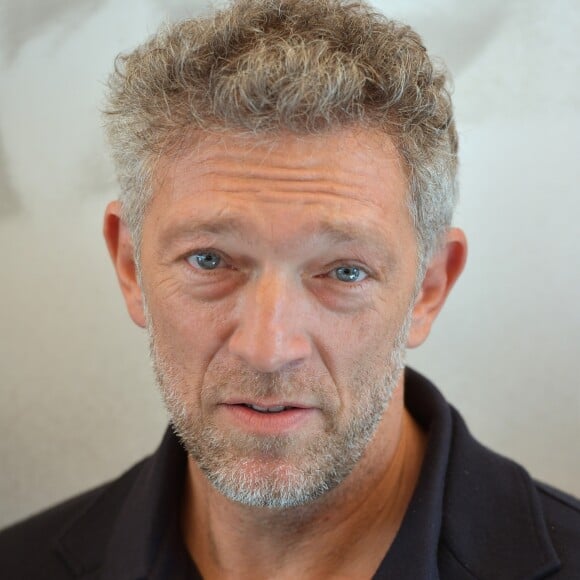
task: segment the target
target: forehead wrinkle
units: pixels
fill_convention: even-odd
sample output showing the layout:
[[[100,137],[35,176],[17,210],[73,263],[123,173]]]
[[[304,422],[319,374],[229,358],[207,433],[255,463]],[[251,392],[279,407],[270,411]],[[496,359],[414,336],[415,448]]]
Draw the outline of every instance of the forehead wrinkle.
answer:
[[[379,179],[385,184],[390,184],[395,188],[402,180],[406,186],[407,176],[400,166],[400,157],[397,153],[390,154],[383,152],[381,156],[395,161],[400,171],[393,173],[392,178],[385,181],[385,176],[380,174],[384,165],[359,152],[364,158],[363,171],[358,167],[354,168],[348,163],[340,164],[340,157],[335,159],[336,163],[329,167],[327,157],[319,158],[316,153],[310,156],[301,156],[297,162],[293,164],[294,155],[286,155],[284,151],[257,151],[257,157],[251,155],[258,147],[236,153],[227,147],[217,151],[211,149],[193,152],[181,158],[178,162],[182,170],[194,169],[199,177],[219,180],[220,178],[253,179],[269,181],[276,180],[301,183],[316,182],[328,184],[330,189],[342,183],[362,189],[366,189],[369,179]]]
[[[230,159],[225,159],[220,163],[210,162],[199,165],[196,171],[198,179],[206,180],[214,184],[221,189],[220,181],[228,181],[235,180],[235,187],[241,189],[270,189],[272,185],[300,189],[307,186],[309,191],[313,190],[309,186],[319,187],[330,192],[357,189],[367,189],[369,176],[359,171],[349,171],[344,168],[335,168],[329,169],[321,165],[316,168],[292,167],[277,165],[265,165],[257,166],[239,161],[233,167]],[[227,183],[226,187],[231,187],[231,183]]]
[[[260,174],[253,173],[245,167],[232,168],[228,166],[223,169],[203,167],[199,173],[193,191],[187,182],[189,175],[183,174],[184,184],[180,185],[179,171],[175,176],[171,189],[173,195],[180,196],[190,193],[205,195],[216,195],[223,194],[235,196],[253,196],[247,202],[258,201],[270,204],[298,204],[305,206],[323,203],[325,197],[338,199],[339,202],[355,201],[366,207],[385,210],[382,201],[389,205],[389,199],[402,204],[406,204],[406,195],[392,195],[392,190],[397,189],[398,184],[396,180],[381,183],[381,190],[376,196],[367,176],[355,171],[347,172],[352,179],[344,179],[344,171],[338,175],[336,170],[322,172],[318,175],[309,174],[299,169],[288,171],[283,175],[275,174],[275,168],[272,168],[272,176],[265,172]],[[310,198],[297,198],[277,197],[276,194],[315,194]]]
[[[203,195],[214,195],[224,194],[238,197],[248,203],[255,202],[270,205],[305,206],[323,205],[326,198],[336,198],[339,202],[354,201],[366,206],[379,206],[368,200],[363,200],[351,187],[337,187],[330,183],[313,182],[309,184],[302,182],[300,187],[294,187],[291,183],[283,184],[271,184],[265,183],[260,187],[253,181],[247,184],[240,182],[239,187],[235,186],[218,187],[214,184],[203,191]],[[309,197],[300,197],[300,194],[313,194]],[[331,200],[327,199],[326,204]],[[249,199],[244,199],[247,195]]]
[[[408,176],[401,166],[401,158],[394,144],[384,135],[375,135],[366,131],[359,135],[359,131],[340,131],[335,134],[307,138],[291,137],[289,151],[284,147],[285,141],[283,134],[271,142],[267,139],[240,139],[235,134],[227,136],[201,135],[196,144],[172,161],[165,159],[173,167],[163,188],[175,198],[189,192],[198,193],[254,194],[263,193],[315,193],[321,196],[337,196],[359,201],[368,206],[374,206],[384,210],[379,200],[395,196],[401,204],[407,205],[408,185]],[[362,163],[355,167],[351,167],[352,150],[343,164],[340,155],[343,138],[351,139],[351,135],[356,136],[359,148],[353,155]],[[310,154],[299,155],[297,165],[292,166],[296,144],[304,144],[307,151],[309,141],[321,144]],[[388,164],[388,159],[395,162],[394,167],[399,168],[387,175],[381,169]],[[337,153],[331,166],[328,158],[329,147]],[[373,182],[380,184],[380,191],[372,192],[370,187]],[[193,172],[197,175],[193,189],[189,182]],[[309,200],[290,200],[305,205],[314,203]],[[369,192],[371,198],[377,199],[380,203],[374,203],[368,199]]]

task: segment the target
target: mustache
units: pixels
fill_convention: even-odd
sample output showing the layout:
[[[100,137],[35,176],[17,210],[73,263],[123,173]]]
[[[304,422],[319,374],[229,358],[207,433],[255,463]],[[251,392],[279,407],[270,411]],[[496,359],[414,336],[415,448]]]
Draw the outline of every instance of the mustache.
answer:
[[[294,399],[303,395],[314,396],[318,397],[329,390],[328,379],[321,374],[303,370],[288,370],[266,373],[240,365],[234,366],[216,363],[208,368],[203,384],[202,391],[208,390],[222,398],[226,396],[240,396],[255,399],[264,399],[272,397]]]

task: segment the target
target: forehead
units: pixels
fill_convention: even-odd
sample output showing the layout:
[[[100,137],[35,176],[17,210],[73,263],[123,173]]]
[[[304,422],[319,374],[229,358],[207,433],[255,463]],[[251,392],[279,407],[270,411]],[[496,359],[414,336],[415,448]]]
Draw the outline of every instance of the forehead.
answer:
[[[410,225],[411,219],[407,204],[407,178],[404,165],[391,139],[385,135],[359,129],[312,136],[280,135],[268,138],[233,135],[203,135],[179,157],[161,159],[156,169],[154,192],[149,211],[158,226],[187,227],[187,223],[203,221],[206,226],[214,220],[228,227],[243,227],[245,219],[252,228],[256,220],[277,219],[279,228],[299,218],[305,229],[318,227],[327,231],[339,230],[354,237],[361,228],[379,228]]]

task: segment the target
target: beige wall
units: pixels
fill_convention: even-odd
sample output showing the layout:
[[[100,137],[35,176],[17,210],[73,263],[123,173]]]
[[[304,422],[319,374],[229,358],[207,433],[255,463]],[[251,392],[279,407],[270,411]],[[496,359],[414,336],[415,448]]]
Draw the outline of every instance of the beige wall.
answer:
[[[101,217],[105,204],[117,191],[102,142],[97,111],[103,84],[115,54],[134,45],[165,19],[202,9],[205,2],[151,0],[0,0],[0,244],[2,258],[0,301],[0,526],[113,476],[156,446],[166,421],[151,378],[144,338],[126,316],[100,233]],[[535,476],[580,495],[580,392],[577,378],[580,372],[578,189],[580,137],[580,82],[578,78],[580,18],[576,0],[432,0],[375,2],[389,6],[393,14],[415,25],[433,51],[447,60],[455,76],[457,114],[462,140],[462,201],[456,220],[470,236],[470,263],[429,343],[409,356],[412,364],[435,380],[462,412],[478,438],[523,463]]]

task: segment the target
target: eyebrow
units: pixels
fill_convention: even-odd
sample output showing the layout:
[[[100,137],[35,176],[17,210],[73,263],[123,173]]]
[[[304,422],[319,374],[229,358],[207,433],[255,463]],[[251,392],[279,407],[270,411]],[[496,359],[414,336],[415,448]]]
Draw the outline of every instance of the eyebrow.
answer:
[[[376,237],[367,230],[361,230],[360,226],[355,225],[349,222],[338,222],[324,221],[320,223],[320,228],[317,233],[327,238],[331,241],[337,243],[345,243],[361,241],[376,240]]]
[[[162,243],[167,244],[179,238],[195,235],[227,235],[237,238],[244,237],[244,233],[250,231],[248,223],[240,217],[234,216],[221,216],[214,219],[204,220],[192,220],[184,221],[168,228],[161,236]],[[370,228],[361,228],[360,224],[355,224],[346,220],[320,220],[313,229],[303,233],[314,238],[324,238],[334,245],[349,243],[365,243],[376,247],[385,242],[385,238]]]
[[[235,235],[240,231],[244,229],[244,224],[241,219],[234,217],[222,217],[212,220],[192,220],[184,221],[170,227],[161,234],[161,241],[164,243],[169,243],[175,239],[187,236],[203,234],[216,235],[226,234]]]

